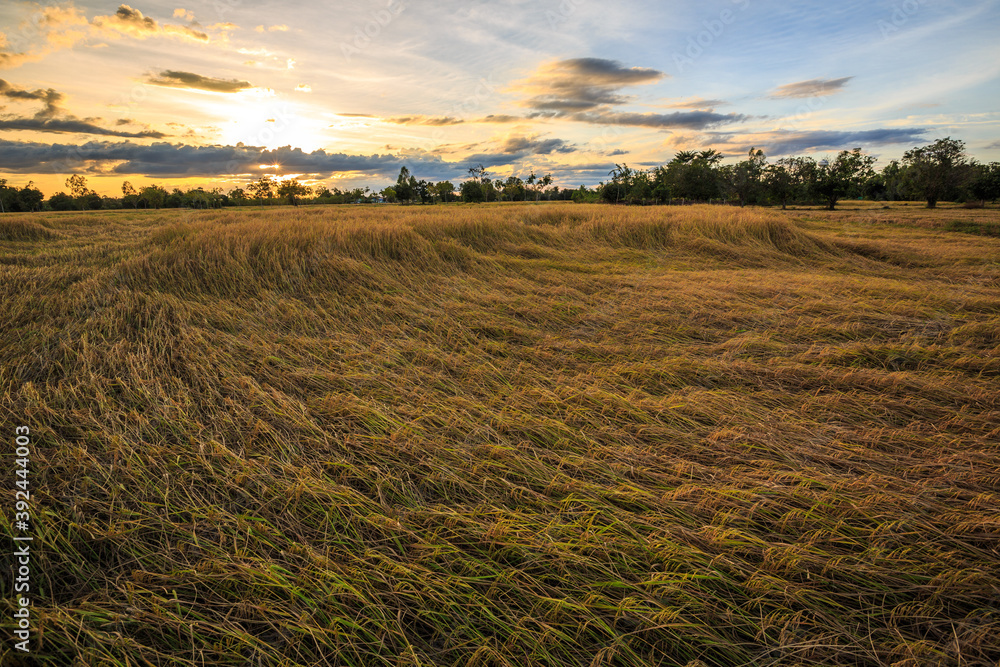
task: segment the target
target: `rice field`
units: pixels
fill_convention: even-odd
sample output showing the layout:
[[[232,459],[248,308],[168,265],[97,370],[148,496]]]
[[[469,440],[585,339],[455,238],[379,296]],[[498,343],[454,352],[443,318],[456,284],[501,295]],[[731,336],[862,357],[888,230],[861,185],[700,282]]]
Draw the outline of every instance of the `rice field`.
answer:
[[[634,208],[564,204],[338,207],[0,216],[0,423],[12,453],[16,425],[31,429],[32,654],[13,650],[15,596],[10,578],[2,579],[3,666],[581,666],[1000,665],[1000,244],[997,209],[782,211],[703,206]]]

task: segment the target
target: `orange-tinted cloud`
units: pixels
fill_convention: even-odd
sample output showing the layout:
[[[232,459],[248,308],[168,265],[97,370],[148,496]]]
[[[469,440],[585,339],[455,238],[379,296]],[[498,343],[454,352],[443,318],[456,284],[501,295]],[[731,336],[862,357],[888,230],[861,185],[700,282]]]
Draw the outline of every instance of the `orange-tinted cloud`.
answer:
[[[207,33],[185,26],[167,24],[161,25],[155,19],[143,15],[142,12],[127,5],[123,4],[118,9],[114,15],[95,17],[91,25],[94,29],[108,37],[128,36],[140,39],[157,36],[170,36],[185,40],[201,42],[209,42],[210,38]]]
[[[10,50],[6,36],[0,39],[0,69],[7,69],[41,59],[54,51],[71,48],[88,40],[117,39],[129,37],[135,39],[163,38],[202,43],[228,40],[226,32],[236,29],[235,25],[228,23],[215,24],[211,29],[215,36],[206,31],[183,25],[163,24],[126,4],[120,5],[115,14],[107,16],[97,16],[90,20],[76,7],[71,4],[64,6],[55,5],[42,8],[19,28],[24,34],[31,34],[34,43],[18,52]]]
[[[13,100],[36,101],[42,102],[45,107],[36,113],[36,118],[50,118],[56,115],[60,111],[59,107],[65,96],[51,88],[31,91],[17,87],[0,78],[0,96]]]

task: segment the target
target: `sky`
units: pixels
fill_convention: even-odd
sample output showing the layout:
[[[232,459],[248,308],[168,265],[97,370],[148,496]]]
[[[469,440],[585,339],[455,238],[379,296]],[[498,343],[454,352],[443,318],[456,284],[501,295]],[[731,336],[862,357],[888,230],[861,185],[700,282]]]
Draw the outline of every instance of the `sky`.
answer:
[[[73,2],[4,0],[0,5],[0,177],[17,186],[32,181],[48,195],[63,190],[70,174],[82,174],[100,194],[120,194],[122,184],[233,189],[267,174],[328,188],[385,187],[405,165],[418,179],[461,181],[472,166],[483,165],[496,177],[551,174],[560,187],[598,184],[617,163],[643,169],[666,163],[680,150],[718,149],[734,162],[756,146],[771,159],[800,154],[820,159],[857,146],[886,164],[911,148],[948,136],[965,141],[969,156],[986,163],[1000,158],[1000,0],[848,0],[832,3],[769,0],[637,1],[550,0],[388,0],[321,2],[278,0],[134,0],[134,5],[94,0]]]

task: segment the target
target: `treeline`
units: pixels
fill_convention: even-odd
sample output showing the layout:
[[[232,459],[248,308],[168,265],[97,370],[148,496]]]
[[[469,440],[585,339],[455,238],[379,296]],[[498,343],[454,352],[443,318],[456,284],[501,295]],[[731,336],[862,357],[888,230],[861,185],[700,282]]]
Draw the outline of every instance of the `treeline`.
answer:
[[[928,145],[907,151],[901,161],[893,160],[880,171],[874,170],[875,158],[857,148],[840,152],[832,161],[817,161],[807,157],[788,157],[769,164],[763,150],[751,149],[746,159],[732,165],[721,165],[722,155],[715,150],[678,152],[668,164],[644,171],[631,170],[627,165],[618,165],[609,174],[609,180],[598,187],[601,200],[614,203],[663,203],[676,200],[707,202],[715,201],[743,205],[780,205],[783,209],[788,203],[819,205],[832,209],[843,198],[882,201],[925,201],[931,209],[940,201],[977,202],[982,205],[1000,198],[1000,163],[981,164],[966,157],[964,142],[945,138]]]
[[[137,189],[127,181],[122,184],[122,197],[101,196],[89,188],[84,177],[76,174],[65,181],[70,193],[59,192],[48,199],[31,183],[21,188],[10,187],[0,178],[0,212],[60,211],[133,208],[140,209],[319,204],[387,203],[430,204],[456,202],[550,201],[603,202],[622,204],[652,204],[702,202],[742,205],[824,205],[832,210],[842,198],[882,201],[925,201],[932,208],[940,201],[974,202],[982,205],[1000,198],[1000,163],[982,164],[966,157],[964,142],[947,138],[909,151],[876,172],[875,158],[857,149],[842,151],[831,161],[792,156],[769,163],[763,151],[751,148],[746,158],[735,164],[722,165],[723,155],[715,150],[678,152],[669,163],[641,171],[617,164],[606,180],[594,188],[567,189],[552,185],[552,175],[496,178],[481,164],[468,170],[469,178],[456,186],[450,181],[432,182],[417,179],[404,165],[394,185],[375,192],[369,188],[342,189],[312,189],[294,179],[279,180],[269,175],[225,193],[221,188],[167,189],[154,184]]]

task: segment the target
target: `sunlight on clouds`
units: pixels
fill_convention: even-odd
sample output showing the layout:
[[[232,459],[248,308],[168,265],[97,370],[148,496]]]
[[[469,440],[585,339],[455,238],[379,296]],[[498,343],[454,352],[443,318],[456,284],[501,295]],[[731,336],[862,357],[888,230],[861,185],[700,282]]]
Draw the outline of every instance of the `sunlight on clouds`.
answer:
[[[334,122],[329,125],[329,127],[339,129],[350,129],[362,127],[369,127],[375,124],[384,122],[383,119],[376,118],[365,114],[337,114],[325,113],[324,116],[334,119]]]
[[[979,113],[991,110],[989,94],[1000,71],[993,39],[982,27],[988,8],[960,14],[925,1],[882,40],[877,23],[892,13],[849,3],[835,13],[844,25],[817,28],[820,13],[800,21],[772,3],[758,4],[704,49],[696,74],[666,70],[672,48],[704,30],[714,10],[692,4],[690,11],[638,12],[629,2],[612,11],[574,1],[554,12],[532,1],[444,3],[379,20],[373,3],[305,3],[293,12],[242,0],[198,4],[46,1],[0,1],[0,72],[17,91],[55,90],[68,100],[46,131],[68,137],[71,120],[90,133],[97,127],[117,133],[163,131],[170,141],[190,147],[238,145],[393,156],[433,170],[434,161],[492,160],[493,172],[507,174],[530,168],[590,175],[626,156],[632,166],[664,163],[679,149],[720,148],[731,158],[744,157],[748,144],[773,150],[826,150],[843,140],[904,149],[920,128],[961,137],[978,147],[996,139],[997,119]],[[826,44],[822,60],[802,45],[789,60],[758,58],[742,47],[751,34],[755,45],[781,41],[793,26],[800,26],[810,41]],[[19,97],[3,102],[20,127],[41,123]],[[150,96],[113,106],[108,91],[117,85]],[[608,23],[635,31],[616,48],[608,44]],[[361,32],[366,43],[349,65],[340,50]],[[269,169],[285,177],[269,156],[254,154],[246,170]],[[109,107],[139,121],[124,129],[103,116]],[[653,31],[653,18],[669,13],[676,24]],[[370,172],[344,172],[343,179],[371,179]],[[922,44],[928,36],[940,42],[932,54]],[[170,131],[170,121],[181,119],[185,125]],[[934,102],[942,108],[925,112],[919,109]],[[727,8],[737,0],[718,0]]]
[[[242,143],[249,146],[259,146],[271,149],[288,146],[310,151],[324,147],[328,142],[325,126],[314,109],[279,98],[275,95],[273,90],[254,90],[202,102],[198,106],[203,113],[216,119],[221,126],[221,142],[233,146]]]

